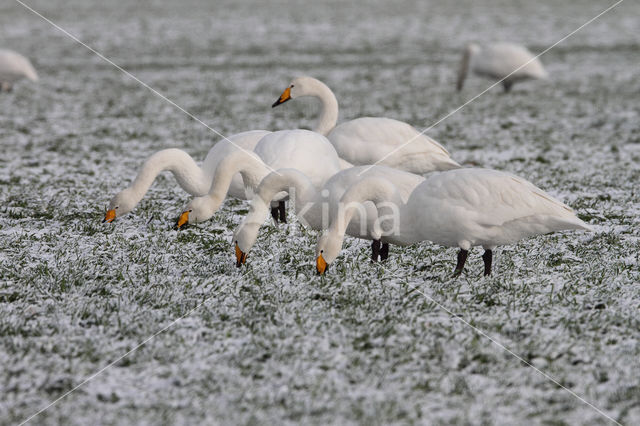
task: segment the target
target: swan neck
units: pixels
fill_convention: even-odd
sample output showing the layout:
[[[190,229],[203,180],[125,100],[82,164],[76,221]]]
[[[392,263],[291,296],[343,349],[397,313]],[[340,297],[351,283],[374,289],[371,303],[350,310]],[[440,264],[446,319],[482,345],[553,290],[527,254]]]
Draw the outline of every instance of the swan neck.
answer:
[[[191,194],[205,193],[207,184],[211,180],[190,156],[186,152],[176,149],[165,149],[157,152],[147,159],[131,185],[130,189],[135,196],[140,200],[146,193],[158,175],[164,171],[169,171],[173,173],[181,187]]]
[[[264,176],[268,174],[269,170],[266,166],[255,153],[243,150],[233,152],[226,157],[219,163],[212,180],[208,195],[213,200],[215,200],[216,210],[226,197],[234,175],[240,173],[243,179],[245,187],[255,189],[258,185]]]
[[[334,94],[328,86],[318,81],[315,90],[315,96],[320,100],[322,105],[320,117],[314,129],[314,131],[325,136],[329,134],[337,124],[339,107],[338,106],[338,102]]]

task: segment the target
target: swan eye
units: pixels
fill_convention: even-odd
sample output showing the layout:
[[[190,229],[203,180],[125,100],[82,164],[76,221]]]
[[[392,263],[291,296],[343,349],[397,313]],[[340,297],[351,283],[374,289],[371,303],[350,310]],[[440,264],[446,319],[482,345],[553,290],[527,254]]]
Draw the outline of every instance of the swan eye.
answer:
[[[324,251],[325,250],[321,250],[320,253],[322,254]]]
[[[193,212],[193,209],[191,209],[190,208],[189,213]]]
[[[116,206],[115,209],[116,210],[120,207],[118,206]]]
[[[294,86],[293,83],[290,87],[291,88],[295,87]]]

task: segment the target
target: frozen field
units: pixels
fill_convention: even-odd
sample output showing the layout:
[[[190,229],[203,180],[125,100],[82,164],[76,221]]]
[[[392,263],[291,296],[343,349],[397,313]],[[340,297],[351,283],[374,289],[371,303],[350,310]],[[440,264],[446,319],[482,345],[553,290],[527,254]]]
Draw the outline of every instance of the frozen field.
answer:
[[[179,146],[201,161],[218,137],[12,0],[0,3],[0,44],[28,55],[41,75],[40,84],[20,83],[12,93],[0,93],[0,424],[18,424],[176,320],[186,317],[33,419],[31,424],[249,424],[264,423],[607,424],[604,416],[465,324],[472,324],[621,424],[640,424],[640,3],[628,0],[540,58],[552,76],[551,81],[523,83],[507,96],[497,87],[430,131],[460,163],[509,171],[521,175],[570,205],[597,230],[540,236],[496,251],[494,277],[482,278],[481,250],[473,251],[463,276],[451,280],[456,251],[425,243],[404,249],[394,248],[387,264],[369,264],[369,242],[347,239],[342,254],[323,279],[315,275],[314,258],[317,235],[296,224],[266,225],[243,270],[236,270],[230,236],[248,208],[245,202],[228,200],[211,221],[178,233],[170,228],[189,197],[168,173],[160,177],[135,211],[111,224],[101,223],[108,200],[131,182],[143,160],[158,149]],[[491,84],[473,76],[461,94],[453,89],[461,46],[470,41],[514,40],[539,53],[614,2],[595,1],[336,2],[136,1],[27,0],[28,4],[227,136],[244,130],[310,127],[316,122],[317,104],[296,100],[273,110],[271,106],[293,76],[308,74],[326,81],[341,103],[341,121],[366,115],[395,117],[423,129]]]

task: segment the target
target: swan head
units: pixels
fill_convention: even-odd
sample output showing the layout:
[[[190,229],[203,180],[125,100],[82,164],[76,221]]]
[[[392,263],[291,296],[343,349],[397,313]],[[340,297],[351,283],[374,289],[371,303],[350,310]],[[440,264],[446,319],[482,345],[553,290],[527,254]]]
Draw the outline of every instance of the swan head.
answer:
[[[217,209],[218,206],[210,196],[203,196],[195,198],[190,202],[189,202],[180,215],[177,220],[174,228],[178,230],[186,225],[190,224],[203,222],[211,218]]]
[[[304,76],[302,77],[295,78],[283,92],[278,99],[271,107],[275,107],[292,99],[305,96],[313,96],[317,95],[318,89],[318,85],[321,84],[317,79]]]
[[[342,247],[343,239],[335,235],[326,232],[319,238],[316,250],[316,270],[319,275],[323,275],[330,265],[336,258],[339,252]]]
[[[233,239],[236,258],[236,266],[240,267],[245,263],[249,251],[255,243],[260,228],[262,224],[255,221],[248,222],[244,220],[235,233]]]
[[[104,222],[111,222],[116,219],[116,217],[122,216],[133,210],[137,203],[137,198],[133,190],[129,188],[127,188],[114,196],[111,200],[103,221]]]

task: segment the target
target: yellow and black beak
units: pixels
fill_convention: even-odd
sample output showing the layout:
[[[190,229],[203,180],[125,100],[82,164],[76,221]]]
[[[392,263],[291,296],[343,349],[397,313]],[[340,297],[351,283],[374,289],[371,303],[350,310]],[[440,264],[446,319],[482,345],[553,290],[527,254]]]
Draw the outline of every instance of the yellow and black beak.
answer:
[[[244,253],[239,247],[237,241],[235,244],[236,264],[238,268],[242,266],[242,265],[246,263],[247,255],[247,253]]]
[[[291,87],[287,87],[284,91],[280,96],[278,100],[272,104],[272,108],[273,108],[291,99]]]
[[[184,225],[188,223],[189,219],[189,215],[190,211],[188,210],[182,213],[178,218],[174,227],[174,229],[178,230],[182,228]]]
[[[105,222],[111,223],[116,217],[116,213],[115,209],[111,209],[106,212],[103,220],[103,224]]]
[[[321,254],[317,257],[316,263],[316,267],[318,275],[323,275],[327,269],[328,265]]]

